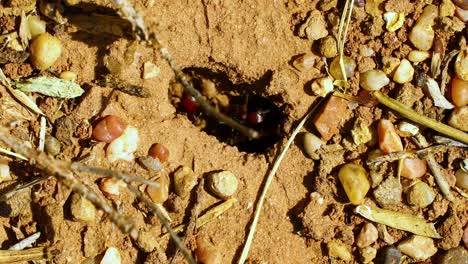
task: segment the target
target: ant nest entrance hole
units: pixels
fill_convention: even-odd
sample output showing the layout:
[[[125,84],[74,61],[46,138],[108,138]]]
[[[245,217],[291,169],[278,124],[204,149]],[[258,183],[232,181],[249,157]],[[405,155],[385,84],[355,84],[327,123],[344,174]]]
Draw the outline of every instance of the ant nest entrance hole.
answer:
[[[242,152],[255,153],[264,153],[270,147],[280,140],[285,116],[279,106],[281,98],[275,98],[266,96],[262,96],[271,79],[272,73],[268,72],[260,79],[252,83],[242,83],[236,84],[232,83],[226,74],[214,72],[205,68],[187,68],[183,70],[191,80],[194,86],[211,104],[215,108],[219,111],[229,116],[238,122],[246,126],[257,130],[262,136],[257,139],[250,139],[244,135],[228,126],[209,116],[200,109],[194,97],[184,92],[183,86],[174,80],[171,83],[169,90],[169,97],[179,113],[185,114],[193,124],[209,134],[214,136],[220,141],[236,147]]]

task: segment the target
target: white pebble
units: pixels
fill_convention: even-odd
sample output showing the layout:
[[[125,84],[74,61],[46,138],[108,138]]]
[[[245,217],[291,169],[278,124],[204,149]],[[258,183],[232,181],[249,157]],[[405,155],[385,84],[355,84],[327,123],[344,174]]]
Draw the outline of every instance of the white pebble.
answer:
[[[6,181],[12,180],[10,173],[10,169],[7,161],[5,160],[0,160],[0,183]]]
[[[238,187],[238,181],[236,177],[232,172],[228,171],[220,171],[222,172],[217,172],[210,175],[210,179],[209,186],[210,190],[217,196],[222,199],[226,199],[232,196],[236,191]]]
[[[311,85],[312,93],[313,91],[314,95],[323,97],[329,93],[329,92],[333,91],[334,87],[333,82],[330,77],[325,77],[323,78],[319,78],[315,80],[314,81]]]
[[[397,248],[403,253],[409,256],[417,261],[423,261],[431,257],[437,252],[437,248],[435,247],[434,242],[431,238],[417,235],[412,235],[410,238],[400,243]]]
[[[402,84],[410,82],[413,78],[414,73],[414,69],[410,62],[408,60],[404,59],[400,62],[400,64],[395,71],[393,78],[394,81],[398,83]]]
[[[403,121],[399,123],[398,128],[400,132],[404,132],[401,134],[408,134],[414,136],[419,133],[419,128],[416,126],[412,124],[405,121]]]
[[[364,89],[368,91],[377,91],[379,90],[388,84],[389,84],[390,80],[385,73],[381,70],[370,70],[361,74],[360,79],[360,86]]]
[[[132,161],[134,158],[134,153],[137,149],[138,144],[139,140],[138,129],[133,127],[127,127],[121,136],[117,138],[108,145],[106,153],[107,154],[107,158],[111,163],[120,160]]]
[[[121,257],[118,249],[114,247],[109,247],[106,251],[100,263],[101,264],[121,264]]]
[[[409,39],[417,49],[421,50],[426,51],[430,50],[433,44],[434,39],[435,35],[434,31],[432,27],[435,19],[438,15],[438,10],[437,6],[430,4],[425,7],[421,15],[418,19],[415,25],[410,32]]]

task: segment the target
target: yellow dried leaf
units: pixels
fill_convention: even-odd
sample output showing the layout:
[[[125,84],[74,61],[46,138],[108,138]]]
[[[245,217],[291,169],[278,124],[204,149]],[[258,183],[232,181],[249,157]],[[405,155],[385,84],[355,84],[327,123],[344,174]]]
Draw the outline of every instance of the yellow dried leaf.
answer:
[[[433,224],[431,223],[427,223],[425,220],[413,215],[381,209],[376,207],[374,208],[364,205],[360,205],[355,208],[355,212],[367,219],[371,221],[375,222],[398,229],[410,232],[418,235],[435,238],[442,238],[437,232]]]

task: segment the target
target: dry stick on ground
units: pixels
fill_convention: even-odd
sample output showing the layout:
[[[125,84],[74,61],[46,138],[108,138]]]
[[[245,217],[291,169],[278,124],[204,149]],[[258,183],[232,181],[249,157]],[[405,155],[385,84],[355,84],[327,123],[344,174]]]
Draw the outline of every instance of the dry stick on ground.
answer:
[[[431,171],[432,171],[434,177],[441,191],[447,200],[452,201],[454,201],[454,198],[450,191],[450,187],[447,181],[444,176],[443,176],[438,164],[435,160],[434,156],[432,154],[428,154],[425,158]],[[422,134],[418,133],[415,137],[416,137],[416,142],[419,146],[420,147],[424,148],[428,146],[430,146],[429,145],[425,138]]]
[[[271,171],[266,178],[265,183],[261,192],[261,195],[257,203],[254,215],[247,238],[244,245],[241,256],[238,263],[243,264],[246,260],[248,256],[251,245],[256,228],[262,209],[267,192],[276,173],[287,151],[293,142],[295,138],[311,115],[315,112],[317,106],[321,105],[327,97],[321,98],[315,107],[313,107],[301,121],[293,131],[291,135],[283,149],[275,161]]]
[[[383,155],[373,158],[367,160],[366,163],[367,165],[374,164],[378,164],[382,162],[389,162],[399,160],[406,158],[413,158],[417,157],[418,158],[423,159],[428,155],[434,152],[435,152],[447,149],[447,147],[442,145],[435,145],[437,146],[433,146],[418,150],[415,152],[397,152]]]
[[[33,248],[22,250],[0,250],[0,263],[15,263],[23,261],[31,261],[38,260],[36,261],[42,260],[49,259],[51,254],[50,253],[47,248],[43,247],[35,247],[37,248]]]
[[[147,28],[141,15],[137,13],[131,4],[126,0],[114,0],[115,5],[119,10],[122,17],[131,23],[134,31],[139,39],[147,42],[160,52],[161,56],[165,59],[173,71],[178,82],[182,84],[186,92],[193,96],[203,111],[208,115],[216,119],[221,123],[223,123],[251,138],[258,138],[262,135],[254,129],[245,126],[228,116],[222,113],[212,106],[193,85],[175,62],[171,55],[156,35],[149,36]]]
[[[8,250],[21,250],[27,247],[28,247],[37,241],[41,234],[40,232],[37,232],[23,239],[17,243],[8,248]]]
[[[50,177],[48,176],[45,176],[41,177],[37,177],[27,182],[15,183],[15,186],[10,190],[6,191],[0,195],[0,201],[4,201],[9,199],[14,196],[14,195],[20,191],[31,187],[48,179]]]
[[[338,37],[339,59],[339,63],[342,74],[344,78],[344,81],[347,82],[347,77],[344,64],[343,58],[344,48],[347,36],[348,29],[352,13],[352,11],[354,4],[354,0],[346,0],[339,26]],[[344,29],[343,31],[343,27],[345,27]]]
[[[196,196],[194,201],[194,205],[190,213],[190,218],[189,222],[185,231],[185,237],[183,238],[183,242],[184,244],[188,244],[195,232],[197,227],[197,221],[200,211],[200,206],[201,196],[203,192],[204,180],[203,176],[200,180],[196,189]],[[176,263],[178,257],[178,253],[179,251],[177,250],[172,259],[170,263]]]
[[[138,231],[134,228],[133,224],[129,222],[112,207],[103,200],[94,192],[88,188],[73,176],[73,172],[69,168],[69,164],[63,161],[55,160],[54,158],[47,156],[44,152],[40,152],[23,144],[20,140],[15,137],[9,135],[8,129],[0,128],[0,141],[1,141],[16,152],[27,157],[30,162],[35,164],[34,166],[42,170],[47,174],[55,177],[68,187],[93,203],[98,208],[104,211],[115,225],[124,233],[129,234],[132,238],[137,239]]]
[[[468,145],[468,134],[462,131],[452,127],[439,122],[435,120],[419,114],[417,112],[396,100],[389,97],[380,92],[374,92],[373,95],[380,103],[393,110],[397,112],[402,116],[419,124],[425,126],[441,133],[464,143]]]

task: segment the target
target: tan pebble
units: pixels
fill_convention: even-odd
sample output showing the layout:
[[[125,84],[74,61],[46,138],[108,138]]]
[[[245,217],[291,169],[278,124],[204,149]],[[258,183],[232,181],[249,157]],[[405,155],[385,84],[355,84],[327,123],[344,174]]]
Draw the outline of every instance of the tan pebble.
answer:
[[[69,71],[64,71],[60,73],[59,77],[62,79],[71,81],[75,81],[77,77],[77,74],[75,72]]]
[[[411,237],[398,244],[397,248],[403,253],[409,256],[414,260],[419,261],[423,261],[428,259],[434,255],[437,251],[437,248],[435,247],[433,239],[427,237],[416,235],[412,235]]]
[[[468,106],[463,106],[465,107],[455,108],[456,109],[452,111],[452,113],[449,118],[448,123],[450,125],[463,131],[468,132]]]
[[[459,246],[449,250],[444,254],[439,263],[442,264],[464,264],[468,263],[468,250],[462,247],[463,246]]]
[[[340,64],[340,60],[339,56],[336,56],[330,64],[330,74],[337,80],[344,80],[344,77],[342,73]],[[354,74],[356,66],[356,62],[351,58],[347,56],[343,56],[343,62],[346,75],[348,79],[352,77]]]
[[[221,171],[219,172],[215,172],[210,175],[209,184],[209,189],[218,197],[222,199],[227,199],[233,195],[236,191],[238,187],[238,181],[236,177],[232,172],[228,171]]]
[[[377,254],[377,249],[376,249],[372,247],[367,247],[360,249],[361,259],[363,264],[371,263],[375,258]]]
[[[112,178],[105,178],[100,182],[99,187],[100,189],[108,199],[117,199],[120,195],[120,188],[126,186],[126,184],[121,180],[116,179]]]
[[[146,192],[153,202],[159,204],[164,202],[168,199],[169,193],[169,180],[167,176],[166,175],[162,175],[157,179],[154,181],[160,185],[158,187],[149,185],[146,188]]]
[[[312,41],[323,38],[324,37],[328,35],[328,32],[326,23],[321,12],[317,10],[313,10],[309,15],[305,23],[300,26],[299,30],[300,36],[305,37],[307,37],[308,40]]]
[[[367,171],[361,165],[349,163],[341,167],[338,173],[339,179],[351,203],[355,205],[359,205],[364,199],[366,195],[370,188],[370,183],[367,177]]]
[[[360,86],[364,89],[368,91],[377,91],[389,84],[390,80],[384,72],[380,70],[370,70],[365,72],[360,75]]]
[[[303,140],[304,150],[307,154],[311,158],[315,156],[315,152],[321,148],[324,143],[320,138],[311,133],[308,132],[304,134]]]
[[[187,197],[190,193],[193,188],[197,183],[198,181],[197,177],[194,172],[190,168],[186,166],[182,166],[174,172],[174,185],[176,194],[183,198]]]
[[[364,248],[369,246],[375,242],[378,238],[378,231],[376,227],[373,224],[369,223],[365,223],[362,228],[358,236],[357,235],[356,245],[361,248]]]
[[[465,171],[461,169],[460,169],[455,172],[456,179],[456,183],[455,185],[460,188],[462,188],[466,190],[468,190],[468,172]]]
[[[213,244],[205,240],[198,236],[196,239],[196,243],[197,247],[195,250],[195,255],[197,259],[198,263],[205,264],[221,264],[222,259],[220,253]]]
[[[409,82],[413,79],[414,73],[414,69],[410,62],[408,60],[404,59],[399,63],[401,64],[397,67],[393,76],[393,80],[398,83],[403,84]]]
[[[39,16],[29,16],[28,18],[28,22],[29,30],[31,34],[32,39],[33,38],[41,34],[46,32],[46,23],[39,18]]]
[[[329,256],[333,257],[338,258],[345,261],[351,261],[352,259],[352,255],[350,251],[350,247],[339,240],[331,240],[331,241],[327,243],[328,252]]]
[[[411,187],[407,194],[407,199],[409,204],[412,205],[422,208],[429,206],[434,201],[436,193],[427,184],[423,182],[418,182]]]
[[[30,54],[30,60],[34,67],[40,70],[45,70],[52,66],[56,62],[60,56],[62,52],[62,45],[59,39],[47,33],[43,33],[38,36],[32,40],[29,48]]]
[[[294,67],[295,68],[300,71],[305,71],[309,70],[313,68],[317,59],[315,55],[311,54],[302,54],[297,57],[297,59],[296,57],[292,63]]]
[[[332,36],[328,36],[322,39],[321,38],[319,49],[321,55],[327,58],[334,58],[338,53],[337,47],[337,43],[336,39]]]
[[[215,97],[217,95],[217,91],[216,86],[214,82],[208,79],[203,78],[201,82],[202,92],[203,95],[210,99]]]
[[[92,222],[96,221],[97,211],[93,204],[88,200],[77,193],[73,193],[71,199],[70,203],[71,216],[72,214],[74,220],[76,221],[83,222]]]
[[[422,62],[426,60],[431,56],[429,52],[427,51],[412,50],[408,55],[408,60],[412,62]]]
[[[156,234],[151,233],[146,231],[140,230],[138,234],[137,243],[140,249],[147,253],[149,253],[155,250],[159,245]]]
[[[438,15],[438,10],[437,6],[430,4],[425,7],[422,13],[416,22],[409,34],[409,39],[413,44],[417,48],[422,51],[426,51],[430,50],[433,44],[434,39],[435,35],[434,31],[432,27],[434,23],[435,19]]]

